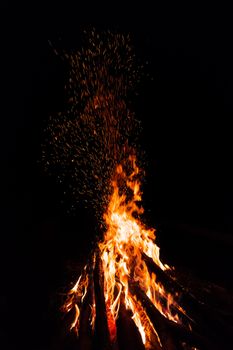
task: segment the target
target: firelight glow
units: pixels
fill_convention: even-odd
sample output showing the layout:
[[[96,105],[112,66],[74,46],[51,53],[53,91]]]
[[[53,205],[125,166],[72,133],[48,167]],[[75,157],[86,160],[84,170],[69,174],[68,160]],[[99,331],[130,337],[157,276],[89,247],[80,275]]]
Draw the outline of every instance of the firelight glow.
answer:
[[[172,295],[167,293],[161,284],[156,281],[156,274],[150,273],[143,259],[142,254],[143,253],[150,257],[161,270],[168,270],[169,266],[162,263],[159,256],[160,251],[158,246],[155,243],[155,229],[147,229],[140,219],[140,216],[143,212],[143,208],[139,206],[141,199],[140,183],[138,178],[139,170],[136,164],[136,156],[130,156],[129,160],[132,170],[131,174],[127,176],[122,165],[117,166],[115,176],[112,182],[112,193],[107,210],[103,216],[107,226],[106,232],[102,241],[98,243],[104,278],[104,293],[108,326],[111,341],[115,342],[117,334],[116,323],[119,311],[120,305],[123,302],[127,310],[131,311],[133,321],[138,329],[146,349],[150,348],[150,343],[151,331],[153,331],[158,338],[157,331],[153,328],[140,303],[135,296],[130,291],[130,283],[137,283],[145,293],[160,313],[170,320],[176,322],[180,322],[177,314],[172,313],[171,306],[174,305],[181,310],[174,300]],[[65,307],[67,311],[73,306],[76,310],[76,314],[75,319],[71,326],[78,331],[80,308],[86,293],[88,282],[88,278],[85,270],[71,291]],[[125,183],[130,193],[127,199],[125,192],[120,194],[120,182]],[[166,300],[166,305],[162,305],[160,298]],[[90,321],[93,324],[94,312]],[[78,298],[73,297],[78,295]]]

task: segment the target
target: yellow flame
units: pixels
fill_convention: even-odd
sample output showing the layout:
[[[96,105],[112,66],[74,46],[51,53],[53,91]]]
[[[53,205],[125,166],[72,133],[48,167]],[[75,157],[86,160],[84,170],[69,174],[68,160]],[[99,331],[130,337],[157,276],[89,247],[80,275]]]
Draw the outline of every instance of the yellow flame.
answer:
[[[65,312],[70,312],[73,308],[75,312],[75,315],[74,320],[70,326],[70,330],[74,329],[77,333],[78,335],[79,325],[79,321],[81,308],[81,304],[82,304],[87,292],[88,282],[89,284],[89,279],[86,270],[87,265],[86,267],[85,265],[83,274],[80,275],[77,281],[73,287],[69,292],[65,303],[61,309]]]
[[[114,341],[116,337],[116,319],[117,319],[121,301],[125,304],[126,309],[130,310],[132,314],[132,318],[141,335],[142,341],[146,349],[150,348],[151,331],[155,334],[160,345],[160,340],[155,328],[151,323],[145,311],[139,301],[130,293],[129,282],[136,282],[143,291],[162,315],[175,322],[179,322],[178,315],[173,313],[171,306],[175,305],[177,309],[184,312],[180,306],[176,304],[172,295],[166,292],[163,286],[157,281],[155,273],[150,273],[143,258],[143,253],[152,259],[159,268],[164,271],[171,268],[167,265],[162,263],[160,259],[160,249],[155,243],[155,229],[148,228],[140,221],[140,216],[143,212],[143,208],[138,205],[141,200],[140,184],[138,177],[140,171],[136,164],[136,156],[130,156],[129,160],[132,170],[129,176],[120,164],[116,169],[116,173],[112,183],[113,192],[110,198],[108,208],[104,215],[104,219],[107,225],[107,229],[102,241],[98,243],[104,275],[104,293],[109,332],[111,340]],[[65,305],[65,310],[68,311],[75,307],[76,313],[74,321],[70,327],[78,330],[80,311],[80,307],[87,292],[88,278],[85,267],[83,275],[80,276],[77,282],[68,295],[68,299]],[[95,317],[95,303],[91,307],[90,323],[93,330],[94,329]],[[131,191],[131,195],[127,195],[125,189],[121,194],[120,181]],[[166,305],[162,305],[161,300],[166,300]]]
[[[166,293],[164,289],[156,280],[155,274],[150,274],[146,265],[142,257],[142,252],[149,257],[163,270],[169,269],[169,267],[161,262],[159,255],[159,247],[154,243],[155,237],[155,230],[146,228],[144,224],[139,220],[139,215],[143,213],[143,208],[138,206],[138,202],[141,200],[140,183],[137,177],[139,173],[139,169],[136,164],[136,157],[132,155],[129,159],[133,169],[132,173],[128,177],[120,164],[116,170],[116,177],[112,182],[113,190],[108,207],[107,211],[104,215],[104,219],[107,225],[107,229],[103,241],[99,243],[99,247],[103,266],[105,283],[104,290],[106,304],[108,308],[107,316],[110,312],[115,321],[117,319],[121,299],[119,294],[122,294],[126,308],[131,310],[133,314],[132,318],[134,321],[141,335],[143,343],[146,344],[147,340],[147,336],[145,326],[142,321],[142,317],[137,306],[129,292],[129,280],[136,282],[161,313],[168,318],[176,322],[178,321],[178,316],[171,313],[170,307],[173,303],[173,299],[171,295]],[[130,199],[127,198],[125,193],[120,194],[118,183],[119,179],[125,181],[127,187],[131,190],[132,194]],[[158,299],[158,295],[165,297],[167,301],[167,305],[165,309]],[[110,328],[110,334],[115,332]],[[111,320],[111,328],[113,326]]]

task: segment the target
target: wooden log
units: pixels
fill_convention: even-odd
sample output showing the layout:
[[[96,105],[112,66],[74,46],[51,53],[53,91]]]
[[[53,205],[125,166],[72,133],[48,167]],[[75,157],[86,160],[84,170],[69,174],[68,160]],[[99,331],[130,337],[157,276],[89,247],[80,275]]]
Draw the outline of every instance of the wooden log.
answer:
[[[78,342],[78,349],[81,350],[91,350],[92,348],[92,336],[91,329],[89,321],[91,311],[90,309],[90,305],[85,305],[84,309],[83,307],[82,309],[80,319],[80,324]]]
[[[142,257],[150,271],[155,273],[158,280],[162,283],[166,290],[170,292],[177,293],[180,295],[179,300],[180,303],[184,308],[190,318],[186,318],[183,314],[181,319],[186,321],[187,320],[192,323],[192,328],[198,332],[202,332],[204,334],[208,337],[213,337],[217,341],[216,335],[221,329],[221,332],[224,336],[229,337],[229,328],[222,318],[212,308],[205,304],[201,302],[188,290],[184,287],[177,281],[170,277],[169,274],[159,268],[153,260],[149,257],[146,254],[142,253]]]
[[[96,258],[93,277],[94,281],[94,291],[95,295],[96,315],[95,325],[94,344],[94,349],[99,350],[110,350],[111,348],[110,338],[109,333],[107,321],[106,308],[104,294],[104,278],[102,266],[98,250],[96,252]]]
[[[94,284],[93,281],[93,272],[90,268],[89,271],[89,275],[88,273],[89,281],[87,292],[85,298],[84,298],[81,310],[80,319],[78,345],[78,349],[81,350],[92,350],[93,346],[93,338],[92,331],[90,323],[91,313],[91,304],[92,306],[94,302],[93,293]]]
[[[147,266],[150,271],[155,273],[156,277],[163,285],[165,289],[171,292],[176,293],[182,294],[183,293],[187,293],[187,290],[175,280],[165,271],[164,271],[154,262],[152,258],[148,257],[145,253],[142,253],[142,257],[145,262]],[[189,296],[193,298],[195,297],[191,296]]]
[[[130,282],[129,286],[131,294],[136,296],[136,297],[140,302],[158,333],[162,346],[164,350],[176,350],[182,340],[192,346],[196,346],[206,350],[210,350],[216,349],[214,345],[208,341],[209,340],[181,325],[169,320],[162,315],[156,308],[147,296],[139,287],[137,284]]]
[[[163,350],[177,350],[171,333],[167,324],[164,319],[164,318],[157,310],[146,295],[139,287],[138,285],[130,281],[129,286],[130,292],[131,294],[136,296],[137,300],[139,300],[145,311],[155,328],[159,336],[162,346]]]
[[[145,350],[141,337],[135,324],[131,317],[130,312],[131,311],[126,310],[126,309],[123,303],[121,303],[119,311],[119,315],[117,321],[117,336],[119,347],[120,350]]]

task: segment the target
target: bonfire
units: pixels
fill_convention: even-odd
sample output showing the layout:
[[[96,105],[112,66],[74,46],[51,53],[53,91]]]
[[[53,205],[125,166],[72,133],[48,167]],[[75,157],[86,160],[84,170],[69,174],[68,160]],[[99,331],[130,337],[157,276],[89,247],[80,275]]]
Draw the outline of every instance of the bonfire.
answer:
[[[141,184],[144,173],[138,164],[137,136],[140,125],[128,105],[128,95],[140,75],[140,70],[135,63],[135,58],[129,36],[107,32],[100,35],[93,30],[87,34],[86,45],[76,53],[63,54],[70,64],[70,74],[66,88],[68,93],[68,110],[50,118],[50,124],[46,131],[49,135],[49,142],[44,149],[46,168],[59,168],[59,183],[68,178],[70,186],[67,192],[72,194],[75,200],[83,198],[95,208],[103,233],[102,237],[98,237],[94,248],[90,254],[71,290],[67,292],[66,299],[62,307],[62,311],[71,315],[72,320],[68,328],[78,336],[77,349],[86,350],[124,349],[133,348],[150,350],[199,349],[214,349],[208,338],[199,332],[200,328],[205,321],[206,308],[175,279],[174,269],[160,259],[160,249],[156,243],[156,229],[147,227],[142,218],[143,213]]]

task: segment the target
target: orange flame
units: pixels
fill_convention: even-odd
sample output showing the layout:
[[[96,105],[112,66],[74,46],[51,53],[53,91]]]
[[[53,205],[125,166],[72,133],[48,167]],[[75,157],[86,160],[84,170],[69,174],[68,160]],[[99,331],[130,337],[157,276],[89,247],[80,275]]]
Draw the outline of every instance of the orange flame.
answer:
[[[157,266],[164,271],[171,268],[167,265],[162,263],[160,259],[160,249],[155,243],[155,229],[147,228],[140,220],[140,215],[144,212],[143,208],[138,205],[141,200],[141,195],[139,176],[140,170],[136,164],[136,156],[130,156],[129,161],[132,171],[128,176],[122,165],[117,166],[115,176],[112,182],[113,191],[109,203],[107,210],[104,215],[104,219],[107,227],[103,240],[98,244],[104,275],[104,293],[109,332],[111,341],[115,341],[116,337],[116,323],[121,301],[125,304],[126,309],[131,310],[133,320],[140,333],[141,337],[146,349],[150,348],[151,330],[156,336],[160,344],[159,336],[150,321],[138,300],[130,293],[129,282],[131,281],[136,282],[162,315],[175,322],[179,322],[178,315],[171,312],[171,306],[175,305],[180,311],[184,312],[181,307],[176,304],[171,294],[166,293],[164,287],[157,281],[155,273],[150,273],[144,260],[142,254],[145,254],[152,259]],[[76,317],[70,328],[78,329],[80,306],[85,296],[88,282],[88,277],[85,270],[84,275],[79,278],[76,284],[70,292],[65,308],[67,312],[74,306],[76,310]],[[92,306],[93,313],[91,323],[92,328],[95,320],[95,306]],[[166,305],[162,304],[160,299],[166,300]]]
[[[66,302],[63,306],[61,310],[67,313],[71,311],[73,308],[75,311],[75,316],[73,321],[70,327],[70,330],[74,329],[78,335],[79,326],[79,322],[81,306],[86,295],[88,286],[89,280],[86,270],[87,266],[85,266],[84,269],[83,274],[80,275],[76,283],[73,288],[69,291]]]
[[[120,295],[122,295],[126,308],[131,310],[133,314],[133,319],[141,335],[144,344],[146,345],[148,335],[145,330],[146,328],[142,321],[139,309],[134,299],[129,290],[129,279],[139,283],[140,287],[146,294],[160,312],[169,319],[178,322],[178,316],[171,313],[170,307],[173,303],[173,299],[170,294],[166,295],[164,288],[157,282],[155,274],[150,274],[146,265],[142,257],[142,252],[152,259],[163,271],[170,268],[161,262],[159,255],[159,247],[154,243],[155,237],[155,229],[146,229],[145,225],[139,220],[139,215],[143,213],[143,208],[137,204],[141,200],[140,183],[138,179],[139,169],[136,164],[136,156],[130,156],[130,161],[133,169],[132,173],[128,176],[121,165],[117,166],[115,179],[112,181],[113,191],[108,207],[107,211],[104,215],[104,219],[108,227],[103,240],[99,245],[105,278],[104,291],[105,299],[108,310],[106,315],[109,315],[109,325],[110,335],[114,336],[116,331],[113,324],[112,319],[116,320],[117,318],[121,300]],[[120,195],[118,182],[124,180],[126,185],[132,192],[132,197],[128,200],[125,191]],[[165,296],[167,300],[167,306],[165,310],[161,304],[158,295]]]

